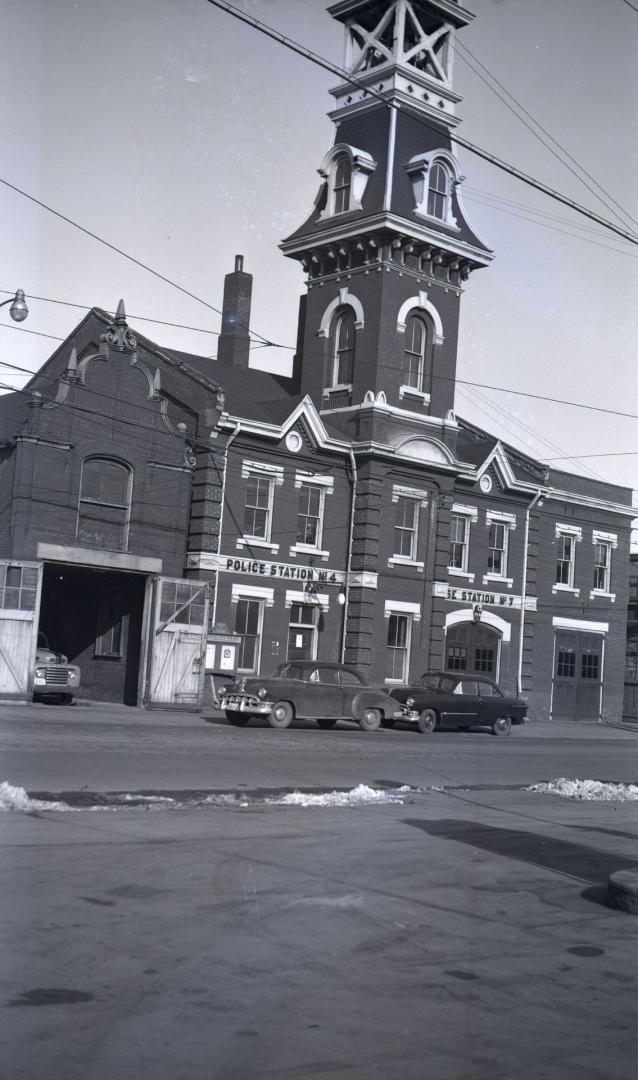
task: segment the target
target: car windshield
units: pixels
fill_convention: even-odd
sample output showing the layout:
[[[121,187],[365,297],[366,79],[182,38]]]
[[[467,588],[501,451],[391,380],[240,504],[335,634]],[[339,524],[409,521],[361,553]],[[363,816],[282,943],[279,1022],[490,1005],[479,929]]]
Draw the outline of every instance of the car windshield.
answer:
[[[286,662],[279,665],[270,673],[269,678],[286,678],[304,681],[308,680],[309,674],[312,669],[307,666],[292,662]]]
[[[440,674],[430,674],[426,673],[417,680],[417,686],[430,690],[448,692],[453,691],[457,681],[457,677]]]

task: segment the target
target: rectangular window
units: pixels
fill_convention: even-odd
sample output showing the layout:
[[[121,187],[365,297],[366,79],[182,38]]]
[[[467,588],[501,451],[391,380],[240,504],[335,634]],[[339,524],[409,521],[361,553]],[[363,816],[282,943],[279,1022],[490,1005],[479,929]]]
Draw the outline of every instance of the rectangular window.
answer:
[[[35,611],[38,578],[38,568],[0,563],[0,608],[12,610],[22,610]]]
[[[451,544],[449,568],[457,569],[466,572],[468,564],[469,532],[469,518],[464,515],[457,514],[453,514],[451,520]]]
[[[415,560],[417,551],[418,501],[407,497],[399,496],[395,504],[394,549],[394,556]]]
[[[492,521],[489,526],[488,555],[488,573],[501,577],[507,577],[508,526],[502,522]]]
[[[592,680],[598,681],[599,677],[600,663],[600,658],[597,654],[591,653],[583,653],[581,657],[581,679]]]
[[[557,676],[565,678],[575,678],[576,664],[575,650],[559,650],[557,660]]]
[[[244,535],[270,541],[272,508],[273,478],[256,475],[249,475],[247,479],[244,521]]]
[[[452,645],[448,647],[447,653],[446,666],[448,670],[463,671],[467,670],[467,653],[468,651],[466,646]]]
[[[263,600],[239,599],[237,602],[235,620],[235,634],[241,637],[241,643],[239,647],[238,671],[245,674],[254,674],[258,672],[261,648],[261,639],[263,616]]]
[[[607,542],[597,542],[594,546],[594,577],[593,588],[602,592],[609,593],[610,589],[611,544]]]
[[[317,627],[319,610],[317,605],[309,604],[293,603],[291,607],[288,634],[287,660],[291,661],[298,660],[314,660],[316,656]]]
[[[324,492],[320,486],[305,483],[300,486],[297,520],[297,543],[320,548],[322,537],[322,525]]]
[[[101,593],[99,600],[95,652],[95,657],[121,658],[123,654],[125,616],[123,598],[119,592]]]
[[[386,679],[405,683],[408,679],[409,653],[411,630],[411,616],[403,614],[391,614],[388,620],[388,628],[386,658]]]
[[[573,588],[574,578],[575,546],[575,538],[570,535],[559,535],[557,539],[557,546],[556,584],[565,585]]]

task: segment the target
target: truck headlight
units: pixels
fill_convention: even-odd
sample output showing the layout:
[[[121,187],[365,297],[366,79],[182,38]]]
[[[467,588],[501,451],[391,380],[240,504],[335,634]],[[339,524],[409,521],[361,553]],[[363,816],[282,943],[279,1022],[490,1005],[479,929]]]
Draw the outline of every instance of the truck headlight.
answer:
[[[412,708],[414,705],[414,698],[412,697],[408,697],[405,702],[405,703],[408,708]]]
[[[267,696],[267,692],[265,688],[260,688],[257,693],[257,697],[261,700],[263,701]]]
[[[36,668],[35,671],[35,676],[38,678],[44,679],[46,676],[46,670],[42,668]]]
[[[68,675],[70,681],[75,679],[77,678],[77,674],[76,672],[71,670]]]

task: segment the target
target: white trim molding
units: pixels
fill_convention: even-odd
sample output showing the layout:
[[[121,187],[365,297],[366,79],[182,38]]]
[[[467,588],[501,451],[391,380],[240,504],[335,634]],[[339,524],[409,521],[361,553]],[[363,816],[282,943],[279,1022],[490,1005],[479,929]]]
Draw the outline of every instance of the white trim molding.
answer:
[[[569,618],[558,616],[554,616],[552,620],[553,628],[595,633],[606,634],[609,629],[609,623]]]
[[[301,471],[295,472],[295,480],[294,484],[295,488],[300,488],[304,484],[312,484],[324,487],[332,494],[334,490],[334,477],[326,475],[322,473],[313,473]]]
[[[274,607],[274,589],[261,586],[246,585],[242,583],[236,583],[232,585],[231,594],[231,603],[235,604],[241,599],[259,599],[265,601],[267,607]]]
[[[456,503],[454,503],[451,509],[453,514],[463,515],[469,517],[474,524],[478,521],[478,509],[477,507]]]
[[[292,590],[286,590],[285,595],[285,608],[288,609],[294,604],[302,604],[310,606],[316,604],[320,607],[322,611],[328,611],[330,603],[329,595],[324,593],[319,593],[309,594],[305,592]]]
[[[319,215],[319,221],[362,210],[362,199],[370,176],[377,167],[377,163],[368,152],[345,143],[335,143],[324,157],[321,165],[318,170],[320,176],[327,186],[327,196],[326,207]],[[344,211],[335,212],[335,202],[334,179],[337,166],[340,158],[348,158],[351,168],[349,205]]]
[[[265,476],[269,478],[274,478],[277,485],[282,486],[284,482],[284,467],[262,462],[242,460],[241,476],[244,480],[251,474],[257,474]]]
[[[297,543],[289,548],[289,553],[291,557],[296,557],[297,555],[312,556],[320,556],[325,562],[330,556],[330,551],[321,549],[307,544]]]
[[[274,554],[278,553],[280,547],[279,543],[274,543],[263,538],[246,535],[236,538],[236,546],[239,550],[245,547],[253,547],[266,549]]]
[[[510,529],[514,530],[517,524],[517,520],[514,514],[498,511],[486,510],[486,520],[487,524],[491,524],[493,522],[508,525]]]
[[[485,608],[481,610],[481,622],[490,626],[499,632],[504,643],[509,643],[511,639],[511,624]],[[474,609],[465,607],[448,613],[445,619],[445,628],[447,633],[448,628],[459,623],[474,622]]]
[[[555,526],[555,538],[557,539],[562,535],[575,537],[577,541],[582,541],[582,527],[570,524],[560,523],[557,522]]]
[[[388,618],[393,614],[403,614],[412,615],[415,622],[420,621],[422,617],[421,606],[419,603],[406,601],[390,600],[386,599],[384,606],[384,617]]]
[[[579,588],[562,583],[554,583],[552,587],[552,594],[563,592],[579,597],[580,593],[580,589]]]
[[[427,490],[401,485],[393,485],[392,492],[392,502],[397,502],[400,497],[403,497],[419,501],[422,508],[426,508],[428,504],[429,494]]]
[[[412,559],[408,557],[394,555],[388,559],[388,567],[399,566],[415,569],[420,573],[424,572],[424,562]]]
[[[617,534],[610,533],[597,530],[593,530],[592,537],[592,544],[601,543],[609,543],[615,549],[618,545],[618,538]]]
[[[410,298],[404,302],[399,310],[397,318],[397,332],[401,334],[405,333],[407,317],[410,312],[414,310],[419,310],[423,311],[429,315],[434,325],[435,334],[434,343],[439,345],[443,343],[444,339],[442,320],[438,311],[434,305],[428,299],[428,292],[422,289],[417,295]]]
[[[364,310],[360,300],[345,287],[339,289],[339,295],[330,302],[324,311],[318,331],[316,333],[317,337],[324,338],[328,337],[332,318],[338,308],[345,306],[351,307],[355,314],[355,330],[362,330],[364,327]]]

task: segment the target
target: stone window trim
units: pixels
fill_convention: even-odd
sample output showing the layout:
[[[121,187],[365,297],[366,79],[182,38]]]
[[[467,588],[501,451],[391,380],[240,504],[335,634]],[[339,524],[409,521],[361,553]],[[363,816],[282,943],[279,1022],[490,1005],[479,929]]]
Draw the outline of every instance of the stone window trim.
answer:
[[[295,473],[295,479],[294,486],[298,489],[304,484],[310,484],[325,487],[330,495],[334,493],[334,477],[326,475],[322,473],[314,473],[299,471]]]
[[[403,399],[405,397],[411,397],[417,399],[425,405],[429,405],[431,400],[431,395],[424,391],[420,391],[414,387],[404,384],[399,387],[399,400]]]
[[[392,502],[397,502],[400,497],[412,499],[419,502],[423,510],[427,507],[430,493],[427,490],[415,488],[403,485],[393,485],[392,492]]]
[[[408,317],[411,313],[417,314],[421,312],[430,316],[434,329],[434,336],[433,340],[435,345],[442,345],[444,341],[443,325],[441,317],[435,306],[428,299],[428,291],[420,290],[418,294],[407,299],[401,306],[397,315],[397,330],[398,334],[404,334]]]
[[[614,603],[616,599],[616,593],[608,592],[604,590],[596,589],[592,589],[590,592],[590,599],[599,598],[605,599],[613,603]]]
[[[330,604],[330,598],[328,593],[319,593],[309,594],[302,591],[290,590],[286,590],[285,595],[285,608],[289,609],[295,604],[301,604],[311,606],[316,605],[323,611],[328,611]]]
[[[615,549],[618,545],[618,538],[617,534],[610,533],[597,530],[593,530],[592,537],[592,544],[608,544]]]
[[[582,541],[582,527],[580,526],[557,522],[555,525],[555,539],[557,539],[561,536],[571,536],[575,538],[577,542]]]
[[[448,567],[447,570],[449,576],[454,576],[463,578],[470,582],[470,583],[474,583],[475,578],[475,574],[472,572],[465,571],[458,568]]]
[[[606,634],[609,630],[609,623],[577,619],[559,616],[552,617],[552,627],[559,629],[563,629],[579,631],[586,633],[595,633]]]
[[[236,539],[236,548],[241,549],[247,547],[254,548],[261,548],[269,550],[272,554],[278,554],[280,546],[279,543],[275,543],[258,537],[243,536]]]
[[[242,583],[236,583],[232,585],[231,594],[231,603],[236,604],[239,600],[246,599],[255,599],[265,601],[266,607],[274,607],[274,589],[263,586],[246,585]]]
[[[284,482],[284,467],[265,462],[242,460],[241,476],[244,480],[252,473],[274,478],[277,486],[282,486]]]
[[[469,517],[474,524],[478,521],[478,507],[454,503],[452,506],[452,514],[463,515]]]
[[[320,176],[327,186],[327,196],[326,207],[319,215],[319,222],[347,214],[362,211],[362,201],[369,178],[376,168],[378,164],[369,153],[346,143],[336,143],[325,156],[318,170]],[[350,161],[350,188],[347,208],[340,211],[335,210],[336,199],[335,182],[338,165],[344,158]]]
[[[511,578],[493,573],[488,573],[483,576],[483,584],[495,583],[511,588],[513,587],[513,578]]]
[[[517,522],[516,515],[509,513],[500,511],[486,510],[486,522],[489,526],[493,522],[507,525],[512,530],[516,529]]]
[[[430,223],[443,224],[452,231],[461,232],[452,211],[454,189],[464,181],[457,159],[450,152],[437,148],[412,157],[405,166],[412,185],[415,206],[413,212],[417,217]],[[428,212],[428,203],[430,192],[430,172],[435,163],[445,169],[449,180],[444,211],[442,215],[438,216]]]
[[[388,618],[393,614],[407,614],[412,615],[415,622],[421,621],[422,616],[421,605],[415,602],[386,599],[384,603],[384,618]]]
[[[363,330],[365,322],[363,305],[359,299],[345,287],[339,288],[339,294],[329,303],[324,311],[321,319],[320,326],[315,335],[320,338],[327,338],[329,335],[333,318],[338,309],[344,307],[349,307],[354,311],[355,317],[355,331]]]
[[[415,569],[420,573],[424,573],[424,562],[398,555],[394,555],[388,559],[388,567],[400,566]]]
[[[580,589],[576,587],[561,583],[554,583],[552,586],[552,594],[563,592],[568,593],[576,597],[580,597]]]
[[[289,552],[290,556],[294,558],[298,555],[309,556],[307,555],[318,556],[324,561],[327,561],[330,556],[330,551],[322,549],[309,545],[298,542],[290,547]]]

